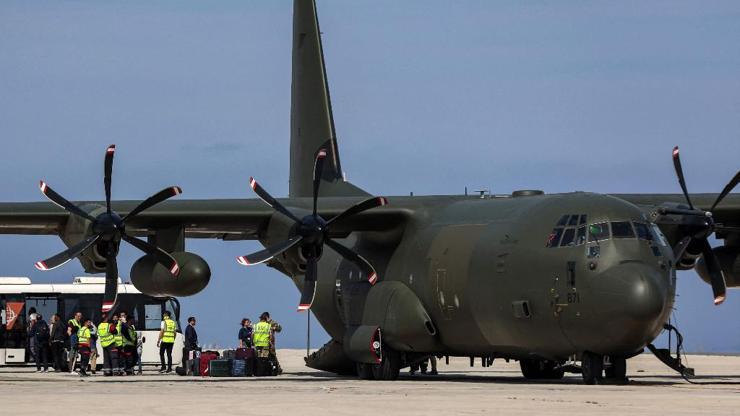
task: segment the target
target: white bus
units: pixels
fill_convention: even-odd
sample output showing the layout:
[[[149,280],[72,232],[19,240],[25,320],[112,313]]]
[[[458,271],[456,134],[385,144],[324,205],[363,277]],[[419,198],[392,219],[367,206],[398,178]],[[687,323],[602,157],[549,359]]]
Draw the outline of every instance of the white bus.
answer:
[[[56,313],[60,315],[65,325],[77,311],[82,312],[83,318],[90,318],[96,326],[101,321],[101,308],[105,277],[74,277],[72,284],[59,284],[55,283],[33,284],[28,277],[0,277],[0,366],[13,365],[22,365],[32,361],[27,334],[30,311],[33,307],[50,324],[51,316]],[[118,294],[119,310],[127,312],[129,316],[134,318],[137,331],[142,332],[145,339],[142,356],[142,365],[160,365],[159,350],[156,345],[163,311],[168,310],[177,324],[176,341],[172,353],[173,367],[181,362],[184,341],[179,322],[180,306],[176,298],[170,297],[155,297],[142,294],[131,283],[122,283],[119,277]],[[102,365],[102,351],[98,342],[98,366]]]

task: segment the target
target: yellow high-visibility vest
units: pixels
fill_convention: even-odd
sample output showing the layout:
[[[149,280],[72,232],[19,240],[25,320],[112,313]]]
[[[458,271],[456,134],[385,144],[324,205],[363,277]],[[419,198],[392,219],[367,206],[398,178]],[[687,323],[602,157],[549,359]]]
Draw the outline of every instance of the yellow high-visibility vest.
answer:
[[[98,336],[102,347],[104,348],[108,347],[114,343],[114,336],[110,333],[109,328],[109,323],[103,322],[98,325]]]
[[[81,327],[78,331],[77,335],[78,337],[78,345],[83,346],[81,345],[89,346],[90,337],[91,333],[89,328],[85,326],[86,327]]]
[[[172,319],[166,318],[164,320],[164,331],[162,339],[162,343],[174,343],[176,335],[176,323]]]
[[[269,347],[270,341],[271,326],[269,322],[261,321],[255,325],[253,333],[253,343],[255,347],[262,347],[264,348]]]
[[[123,346],[123,337],[121,331],[121,322],[117,320],[116,329],[116,333],[114,336],[114,342],[115,346],[119,347]]]

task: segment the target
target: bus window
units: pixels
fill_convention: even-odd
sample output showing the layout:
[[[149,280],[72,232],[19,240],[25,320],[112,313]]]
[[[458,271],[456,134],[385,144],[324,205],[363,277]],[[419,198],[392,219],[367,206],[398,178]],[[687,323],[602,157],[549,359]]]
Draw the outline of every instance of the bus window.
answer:
[[[161,303],[151,304],[147,303],[145,306],[145,325],[144,330],[160,330],[160,323],[162,319],[162,307]]]

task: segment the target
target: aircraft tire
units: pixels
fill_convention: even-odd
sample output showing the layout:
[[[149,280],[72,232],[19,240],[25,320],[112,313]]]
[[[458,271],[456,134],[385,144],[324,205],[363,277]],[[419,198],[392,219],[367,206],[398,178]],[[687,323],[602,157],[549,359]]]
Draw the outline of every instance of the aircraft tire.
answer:
[[[626,379],[626,358],[622,357],[611,357],[611,366],[605,370],[605,374],[607,378],[621,381]]]
[[[384,346],[383,351],[383,357],[381,363],[372,366],[372,373],[375,380],[395,380],[398,378],[400,371],[401,358],[399,353]]]
[[[372,367],[372,365],[364,363],[356,363],[357,375],[360,380],[373,380],[374,378]]]
[[[561,379],[564,375],[564,371],[561,369],[556,370],[557,363],[551,361],[543,360],[525,359],[520,361],[520,366],[523,376],[527,379],[548,379],[552,380],[557,379]]]
[[[603,377],[603,356],[601,355],[589,352],[584,352],[582,355],[582,376],[585,384],[590,385],[599,384]]]

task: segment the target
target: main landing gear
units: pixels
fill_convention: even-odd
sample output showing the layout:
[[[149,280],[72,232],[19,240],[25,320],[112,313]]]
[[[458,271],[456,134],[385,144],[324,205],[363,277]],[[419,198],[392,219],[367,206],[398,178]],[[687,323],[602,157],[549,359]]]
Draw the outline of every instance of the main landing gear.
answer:
[[[606,356],[590,352],[583,352],[581,362],[582,376],[585,384],[593,385],[594,384],[627,384],[626,371],[626,357]]]
[[[564,370],[560,368],[557,362],[546,360],[524,359],[520,361],[520,365],[523,376],[527,379],[541,379],[554,380],[563,378],[564,374]]]
[[[366,380],[396,380],[399,375],[401,367],[401,354],[385,346],[382,351],[382,361],[378,364],[356,363],[357,373],[359,379]]]

